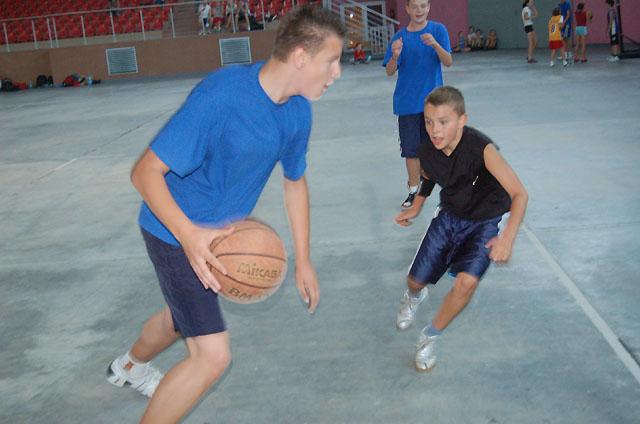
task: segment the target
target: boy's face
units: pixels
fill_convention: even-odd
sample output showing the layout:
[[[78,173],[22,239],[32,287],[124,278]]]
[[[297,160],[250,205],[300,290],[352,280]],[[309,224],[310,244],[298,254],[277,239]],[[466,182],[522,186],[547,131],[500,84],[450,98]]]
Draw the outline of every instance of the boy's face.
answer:
[[[333,82],[341,76],[340,60],[342,52],[343,40],[337,36],[332,34],[326,38],[321,49],[314,55],[304,52],[302,54],[304,59],[301,70],[300,94],[310,100],[314,100],[319,99]]]
[[[452,105],[445,104],[437,106],[427,103],[424,110],[426,130],[435,148],[448,155],[455,149],[462,135],[462,130],[467,121],[467,114],[458,115]]]
[[[429,0],[410,0],[406,6],[406,10],[410,18],[411,22],[415,24],[419,24],[424,23],[427,19],[430,8],[430,4]]]

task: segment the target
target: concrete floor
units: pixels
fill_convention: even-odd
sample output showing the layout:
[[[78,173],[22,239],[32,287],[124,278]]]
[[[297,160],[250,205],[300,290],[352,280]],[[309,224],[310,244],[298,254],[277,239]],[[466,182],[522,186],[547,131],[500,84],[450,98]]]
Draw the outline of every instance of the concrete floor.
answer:
[[[590,62],[566,68],[524,64],[524,51],[504,51],[454,56],[454,66],[445,73],[446,82],[464,90],[471,124],[491,135],[530,191],[530,206],[510,264],[490,269],[471,304],[447,330],[441,341],[438,366],[429,374],[416,374],[412,364],[414,340],[452,284],[447,276],[434,289],[428,305],[419,312],[418,326],[400,334],[393,323],[406,271],[436,203],[433,197],[415,225],[405,230],[391,223],[404,194],[404,166],[398,155],[396,122],[390,111],[394,80],[386,78],[379,63],[344,68],[343,76],[314,107],[314,127],[310,147],[308,176],[312,197],[313,255],[322,287],[322,302],[314,317],[307,314],[297,296],[291,272],[280,291],[262,304],[243,306],[224,302],[223,308],[232,337],[233,365],[184,422],[188,423],[637,423],[640,416],[640,374],[634,358],[640,357],[640,264],[640,143],[640,59],[607,64],[605,49],[592,49]],[[114,388],[103,379],[106,365],[133,342],[144,320],[162,306],[162,299],[135,222],[140,200],[127,178],[135,159],[200,78],[182,78],[113,83],[74,89],[40,89],[0,96],[0,423],[134,423],[145,409],[146,399],[131,390]],[[291,245],[282,203],[281,172],[278,166],[254,214],[272,224]],[[179,342],[155,361],[165,371],[185,354],[184,345]]]

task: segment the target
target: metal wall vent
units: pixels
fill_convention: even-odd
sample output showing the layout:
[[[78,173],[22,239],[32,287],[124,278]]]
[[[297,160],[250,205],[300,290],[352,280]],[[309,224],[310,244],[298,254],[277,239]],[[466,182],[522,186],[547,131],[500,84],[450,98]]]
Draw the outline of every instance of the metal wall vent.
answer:
[[[132,73],[138,73],[138,67],[135,47],[126,47],[124,48],[116,48],[106,49],[106,54],[108,70],[109,75],[114,75]]]
[[[250,41],[249,37],[239,37],[237,38],[220,39],[219,42],[222,67],[223,66],[234,64],[251,64],[251,56]]]

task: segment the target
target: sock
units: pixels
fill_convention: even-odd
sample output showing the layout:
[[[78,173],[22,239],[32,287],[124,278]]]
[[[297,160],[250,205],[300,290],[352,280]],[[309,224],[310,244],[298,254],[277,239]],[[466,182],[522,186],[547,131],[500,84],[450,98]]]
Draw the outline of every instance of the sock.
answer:
[[[133,358],[129,351],[126,354],[121,357],[120,362],[120,366],[124,369],[129,370],[134,367],[127,365],[131,363],[135,366],[138,366],[142,368],[145,368],[148,363],[149,362],[141,362]]]
[[[410,186],[409,189],[410,193],[417,193],[418,189],[419,189],[419,185],[415,185],[417,186]]]
[[[414,293],[409,289],[407,289],[407,291],[409,295],[412,299],[416,300],[420,297],[421,291],[416,292],[418,293]]]
[[[436,336],[438,336],[442,334],[443,330],[439,330],[434,327],[432,322],[427,329],[426,335],[429,337]]]

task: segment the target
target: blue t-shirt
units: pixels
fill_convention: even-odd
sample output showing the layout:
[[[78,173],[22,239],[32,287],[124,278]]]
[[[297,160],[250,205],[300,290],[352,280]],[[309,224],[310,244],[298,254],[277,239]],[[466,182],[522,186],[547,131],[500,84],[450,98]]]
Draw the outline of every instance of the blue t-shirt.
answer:
[[[559,5],[561,10],[561,14],[565,20],[564,23],[570,27],[571,25],[572,18],[571,9],[571,5],[570,0],[564,0],[566,1],[562,1]],[[568,13],[568,19],[567,17],[566,19],[567,15]]]
[[[183,105],[159,132],[149,147],[170,169],[165,178],[170,191],[181,210],[196,224],[217,227],[245,218],[251,213],[276,163],[280,160],[285,178],[298,181],[306,170],[306,155],[311,126],[311,107],[308,100],[300,96],[293,96],[282,104],[274,104],[259,84],[258,75],[263,63],[253,65],[229,67],[210,74],[195,87]],[[178,241],[143,202],[139,216],[139,224],[144,229],[167,243],[178,245]]]
[[[394,93],[393,104],[393,111],[395,115],[409,115],[423,112],[425,98],[433,89],[443,85],[443,81],[441,63],[434,48],[423,43],[420,36],[426,33],[431,33],[436,40],[445,51],[451,53],[450,41],[447,29],[443,24],[433,21],[429,21],[423,30],[412,32],[404,28],[395,34],[388,46],[382,66],[386,66],[392,56],[392,43],[401,37],[403,41],[403,47],[397,62],[398,66],[398,76]]]

